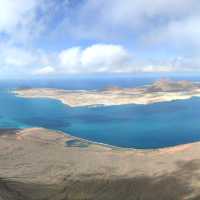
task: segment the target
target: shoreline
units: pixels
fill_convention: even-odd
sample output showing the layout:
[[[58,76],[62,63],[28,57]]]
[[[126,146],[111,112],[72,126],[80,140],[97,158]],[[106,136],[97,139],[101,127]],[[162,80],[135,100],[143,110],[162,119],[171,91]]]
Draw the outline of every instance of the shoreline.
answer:
[[[73,138],[81,141],[86,142],[103,147],[110,148],[111,150],[128,151],[147,153],[154,152],[164,153],[167,152],[179,151],[180,149],[180,151],[184,150],[192,145],[200,145],[200,140],[198,141],[191,142],[182,144],[179,144],[171,146],[156,148],[146,148],[148,149],[129,147],[122,147],[108,144],[100,142],[96,142],[91,140],[86,139],[71,135],[71,134],[66,133],[62,131],[58,131],[49,129],[47,130],[55,131],[61,134],[66,135],[71,138]],[[38,128],[43,128],[41,127],[35,127]]]
[[[126,88],[110,87],[103,90],[70,90],[50,88],[23,88],[16,90],[10,92],[19,97],[26,98],[42,98],[53,99],[59,101],[63,104],[72,107],[80,107],[85,106],[89,107],[106,106],[124,105],[133,104],[140,104],[147,105],[149,104],[190,99],[193,97],[200,97],[200,84],[196,82],[182,81],[159,80],[151,84],[133,88]],[[146,148],[124,147],[117,146],[85,139],[77,137],[72,135],[69,136],[75,138],[80,141],[94,144],[113,149],[123,150],[152,151],[159,151],[165,149],[169,150],[174,148],[181,149],[186,146],[196,143],[200,142],[200,141],[195,141],[187,143],[155,148]]]
[[[18,134],[20,135],[23,130],[30,130],[45,129],[54,132],[58,133],[68,139],[68,141],[74,140],[78,140],[80,142],[87,143],[90,145],[96,145],[100,147],[106,148],[111,150],[123,152],[123,151],[127,152],[127,151],[131,152],[146,153],[150,153],[154,152],[163,153],[167,152],[180,151],[184,150],[189,147],[193,145],[200,145],[200,141],[196,141],[188,143],[175,145],[174,146],[170,146],[158,148],[152,148],[146,149],[130,147],[131,148],[125,147],[121,147],[104,143],[98,142],[97,142],[79,137],[71,135],[71,134],[61,131],[58,130],[48,129],[41,127],[31,127],[33,128],[17,129],[16,130],[16,135]],[[76,146],[76,147],[81,148],[81,147]],[[0,130],[1,132],[1,127]]]
[[[43,95],[36,96],[38,95],[32,96],[26,96],[26,94],[19,94],[19,93],[15,91],[13,94],[18,97],[24,98],[28,98],[32,99],[36,98],[56,100],[67,106],[72,107],[70,108],[82,107],[86,107],[90,108],[97,107],[104,107],[115,106],[132,105],[149,105],[159,103],[171,102],[176,101],[187,100],[191,99],[195,97],[200,98],[200,92],[199,94],[195,94],[190,96],[181,97],[171,98],[163,100],[161,100],[153,102],[140,102],[128,103],[108,104],[97,104],[79,105],[69,104],[69,103],[64,100],[66,99],[60,99],[56,97],[52,96],[41,96]],[[43,89],[46,90],[46,88]]]
[[[172,82],[163,83],[161,80],[151,85],[146,85],[142,87],[128,88],[109,88],[102,90],[69,90],[50,88],[41,88],[17,89],[10,92],[17,96],[27,98],[46,98],[58,100],[62,103],[71,107],[85,107],[112,106],[133,104],[140,105],[147,105],[157,103],[168,102],[176,100],[183,100],[190,99],[193,97],[200,97],[200,84],[194,83],[185,83],[184,81],[176,82]],[[170,86],[173,85],[175,84],[175,86]]]
[[[32,200],[46,199],[50,200],[71,199],[96,199],[101,200],[110,199],[138,199],[149,200],[160,199],[160,194],[162,194],[162,199],[189,199],[192,194],[197,200],[200,195],[199,175],[200,157],[199,158],[200,148],[200,142],[188,145],[182,145],[179,147],[166,148],[159,151],[118,150],[104,147],[98,144],[90,144],[84,147],[72,146],[65,146],[66,142],[76,138],[59,131],[54,131],[42,128],[31,128],[20,130],[17,135],[12,134],[0,135],[0,200],[3,194],[7,197],[11,194],[11,198],[3,200],[18,199],[19,195],[21,200],[34,199]]]
[[[102,95],[110,95],[115,97],[113,98],[119,97],[119,95],[126,96],[131,94],[135,98],[134,94],[135,96],[138,92],[140,96],[142,91],[142,95],[146,95],[148,100],[148,95],[152,95],[152,94],[156,96],[154,100],[156,99],[156,101],[144,102],[140,104],[146,105],[150,104],[181,100],[190,99],[193,97],[200,97],[200,85],[196,88],[195,84],[195,89],[183,91],[179,91],[180,95],[174,96],[175,91],[169,92],[161,92],[159,91],[147,93],[143,90],[148,90],[154,85],[145,85],[144,87],[132,88],[124,88],[122,89],[116,88],[105,90],[97,91],[99,90],[93,90],[89,91],[85,90],[65,90],[61,89],[41,88],[21,89],[10,92],[17,96],[24,98],[42,98],[53,99],[58,101],[65,105],[72,107],[92,107],[107,106],[124,105],[133,104],[128,101],[116,104],[113,104],[113,102],[105,104],[95,104],[87,105],[87,103],[84,105],[80,105],[81,100],[85,98],[88,94],[90,98],[98,93],[102,93]],[[115,149],[133,150],[144,151],[158,151],[161,149],[170,149],[175,147],[180,147],[198,142],[199,141],[194,141],[187,143],[168,146],[164,147],[152,148],[144,148],[126,147],[122,147],[108,144],[100,142],[97,142],[81,138],[77,138],[80,140],[99,145]],[[75,93],[75,98],[73,104],[68,103],[68,98],[70,99]],[[159,95],[166,97],[167,96],[168,98],[161,99],[157,98],[160,97]],[[95,96],[98,101],[99,96]],[[198,93],[191,93],[195,91]],[[165,94],[171,94],[168,96]],[[78,99],[76,102],[76,98]],[[74,137],[72,133],[73,138]]]
[[[156,148],[148,148],[148,149],[129,147],[122,147],[108,144],[100,142],[97,142],[79,137],[73,135],[62,131],[40,127],[33,127],[29,128],[16,128],[18,129],[12,128],[13,129],[7,128],[0,128],[0,135],[1,137],[8,134],[18,135],[23,134],[23,131],[30,130],[45,129],[49,131],[55,132],[59,134],[65,138],[66,137],[68,141],[71,141],[76,140],[83,144],[86,143],[90,146],[92,145],[101,147],[113,151],[127,152],[146,153],[150,153],[154,152],[161,153],[169,152],[180,151],[184,150],[189,147],[193,145],[200,145],[200,141],[196,141],[188,143],[171,146]],[[83,148],[78,146],[77,146],[73,146],[77,148]]]
[[[98,147],[111,151],[123,152],[138,153],[156,153],[160,154],[165,153],[173,153],[186,150],[186,149],[196,145],[200,146],[200,141],[197,141],[184,144],[180,144],[173,146],[164,147],[158,148],[141,149],[132,147],[128,148],[124,147],[120,147],[103,143],[97,142],[90,140],[71,135],[71,134],[56,130],[44,128],[42,127],[31,127],[33,128],[16,129],[15,128],[13,133],[12,131],[12,135],[16,135],[16,137],[25,136],[24,133],[25,132],[43,130],[50,132],[58,133],[64,140],[65,138],[67,142],[75,140],[79,141],[81,143],[88,143],[88,147],[93,147],[91,146]],[[11,133],[8,132],[13,130],[12,129],[3,129],[4,133],[5,134],[0,134],[0,138]],[[83,147],[79,146],[69,146],[69,147],[81,149]],[[68,147],[67,144],[66,147]],[[1,127],[0,130],[1,132]]]
[[[61,134],[66,135],[69,137],[73,138],[71,139],[76,139],[82,142],[86,142],[91,144],[98,145],[102,147],[110,148],[111,150],[128,151],[134,151],[147,153],[150,152],[161,152],[177,150],[182,150],[191,145],[196,144],[200,144],[200,140],[198,141],[191,142],[182,144],[178,144],[176,145],[163,147],[155,148],[142,148],[126,147],[122,147],[108,144],[100,142],[97,142],[90,140],[75,136],[71,135],[73,134],[66,133],[62,131],[52,130],[54,129],[49,129],[47,130],[55,131]],[[43,128],[41,127],[34,127],[37,128]]]

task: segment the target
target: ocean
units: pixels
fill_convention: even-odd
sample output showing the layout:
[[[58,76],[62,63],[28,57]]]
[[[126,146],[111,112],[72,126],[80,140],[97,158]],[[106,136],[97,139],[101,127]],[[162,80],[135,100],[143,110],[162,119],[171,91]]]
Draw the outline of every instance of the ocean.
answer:
[[[60,131],[89,140],[116,146],[120,147],[144,149],[159,148],[200,141],[200,98],[194,98],[187,100],[181,100],[169,102],[157,103],[149,105],[130,105],[99,107],[82,107],[72,108],[56,100],[42,98],[32,99],[17,97],[10,92],[19,87],[43,87],[67,89],[101,89],[107,86],[114,86],[127,87],[140,86],[151,83],[157,79],[157,77],[133,77],[105,77],[75,78],[58,80],[54,79],[48,80],[34,80],[24,81],[20,80],[16,81],[0,81],[0,128],[18,128],[41,127]],[[200,79],[191,77],[183,77],[185,79],[199,81]],[[179,76],[178,79],[183,79]]]

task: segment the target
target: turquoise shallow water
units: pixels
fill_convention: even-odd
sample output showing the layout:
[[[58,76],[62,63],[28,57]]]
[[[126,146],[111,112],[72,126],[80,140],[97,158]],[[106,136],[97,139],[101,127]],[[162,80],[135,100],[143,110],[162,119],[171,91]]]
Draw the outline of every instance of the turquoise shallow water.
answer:
[[[122,147],[147,148],[157,148],[170,146],[192,142],[200,140],[200,98],[193,98],[189,100],[176,101],[165,103],[160,103],[149,105],[135,105],[115,106],[90,108],[86,107],[78,108],[71,108],[63,104],[56,100],[44,99],[28,99],[16,97],[5,90],[0,91],[0,128],[15,128],[38,127],[43,127],[56,130],[60,130],[73,135],[94,141]]]

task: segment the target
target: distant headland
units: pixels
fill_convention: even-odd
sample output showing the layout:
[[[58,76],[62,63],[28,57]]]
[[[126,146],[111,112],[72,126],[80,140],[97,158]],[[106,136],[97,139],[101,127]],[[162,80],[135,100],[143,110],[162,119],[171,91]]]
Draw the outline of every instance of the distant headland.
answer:
[[[200,84],[188,81],[183,80],[179,81],[175,81],[164,79],[157,81],[150,85],[146,85],[141,87],[129,88],[122,88],[114,86],[108,87],[102,90],[67,90],[44,88],[21,88],[16,90],[15,94],[22,97],[32,98],[36,98],[40,97],[56,99],[71,107],[90,106],[95,106],[99,105],[108,106],[114,105],[137,104],[149,104],[161,102],[166,102],[176,100],[190,99],[192,97],[196,96],[200,96]]]

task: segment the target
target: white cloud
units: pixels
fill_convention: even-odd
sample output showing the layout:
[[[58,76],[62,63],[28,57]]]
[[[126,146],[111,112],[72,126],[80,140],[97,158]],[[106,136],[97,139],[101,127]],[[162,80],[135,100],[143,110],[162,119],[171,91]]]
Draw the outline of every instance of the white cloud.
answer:
[[[65,0],[59,2],[51,0],[0,0],[0,74],[4,72],[11,73],[42,74],[40,75],[63,73],[108,73],[161,72],[186,71],[192,70],[196,71],[200,69],[200,60],[198,59],[200,54],[200,12],[199,14],[200,5],[199,0],[108,0],[93,0],[77,1],[74,4],[73,1]],[[80,43],[80,46],[68,47],[68,43],[74,43],[75,41]],[[82,47],[82,44],[94,42],[103,44],[96,44],[86,47]],[[181,56],[184,58],[176,62],[168,56],[174,58]],[[162,50],[167,53],[161,58],[159,58]],[[127,50],[123,44],[128,44],[130,50]],[[137,59],[137,50],[141,51],[138,54],[141,57]],[[151,61],[156,59],[160,61],[158,63]],[[183,56],[189,54],[189,59]],[[62,46],[66,45],[66,49]]]
[[[160,72],[172,72],[176,70],[176,68],[171,66],[165,66],[153,65],[149,65],[147,66],[141,67],[140,71],[143,72],[151,73]]]
[[[36,75],[47,75],[54,74],[55,73],[55,69],[54,68],[50,66],[46,66],[46,67],[41,68],[34,71],[33,74]]]
[[[85,1],[81,1],[80,5],[76,7],[76,10],[73,10],[73,15],[66,15],[64,19],[61,24],[61,29],[74,36],[81,38],[89,38],[87,39],[96,38],[103,38],[112,39],[119,35],[120,38],[129,32],[129,35],[135,36],[135,34],[146,35],[147,32],[158,28],[167,26],[169,22],[176,20],[184,20],[184,19],[192,16],[199,15],[200,4],[198,0],[133,0],[108,0],[101,0],[95,1],[87,0]],[[74,18],[76,19],[75,24],[74,22]]]
[[[26,74],[27,76],[32,74],[32,71],[36,71],[34,70],[39,66],[47,66],[50,64],[54,64],[55,58],[49,54],[46,53],[40,50],[37,50],[28,48],[18,47],[8,44],[1,44],[0,47],[0,76],[8,76],[6,77],[13,76],[23,76]]]
[[[23,23],[27,18],[29,14],[30,17],[30,12],[35,8],[37,4],[37,0],[28,0],[30,1],[24,0],[14,0],[16,1],[10,0],[0,0],[0,31],[5,32],[9,32],[13,29],[14,29],[18,26],[23,24]]]
[[[30,65],[36,61],[37,59],[37,57],[33,52],[25,50],[25,49],[13,47],[3,46],[3,49],[0,50],[1,56],[0,54],[1,59],[1,63],[5,65],[14,66],[16,66],[21,67]]]
[[[78,67],[76,66],[80,65],[81,49],[80,47],[73,47],[62,51],[59,55],[59,57],[61,65],[73,67]]]
[[[200,32],[200,16],[193,16],[182,20],[176,20],[172,21],[166,26],[160,28],[153,31],[148,35],[146,37],[146,41],[150,41],[152,43],[171,44],[175,48],[184,49],[188,50],[188,49],[197,51],[200,45],[200,36],[199,38]]]
[[[125,50],[122,46],[118,45],[98,44],[96,44],[83,49],[80,47],[75,47],[68,49],[62,51],[59,55],[60,63],[62,67],[62,70],[68,73],[70,72],[83,73],[107,72],[116,70],[121,67],[125,67],[129,61],[130,56],[127,50]]]
[[[0,46],[0,64],[1,68],[0,75],[6,73],[10,76],[13,74],[20,76],[26,76],[26,77],[34,75],[46,76],[51,75],[77,74],[98,73],[136,73],[140,72],[151,73],[180,72],[200,71],[200,59],[197,57],[178,57],[174,59],[170,59],[163,61],[162,59],[159,61],[149,61],[139,60],[131,55],[123,46],[111,44],[95,44],[85,48],[79,47],[74,47],[67,49],[63,50],[59,53],[55,55],[48,54],[42,51],[36,51],[28,49],[19,48],[8,46]]]
[[[25,45],[28,40],[29,40],[39,35],[44,26],[43,22],[43,18],[37,18],[37,9],[43,4],[44,0],[12,0],[0,0],[0,33],[4,33],[3,34],[7,40],[17,43],[21,43],[22,41]]]
[[[111,66],[116,65],[117,68],[120,64],[120,66],[126,62],[129,58],[129,54],[128,53],[122,46],[118,45],[109,45],[101,44],[97,44],[86,48],[86,49],[83,50],[81,57],[81,62],[83,66],[97,66],[95,67]]]
[[[117,25],[130,26],[128,27],[146,25],[146,22],[151,22],[149,21],[156,18],[153,17],[157,17],[168,19],[166,18],[170,19],[181,16],[185,14],[190,15],[191,13],[198,12],[197,7],[197,0],[174,0],[176,1],[168,0],[134,0],[136,1],[128,0],[123,1],[119,0],[113,0],[107,1],[103,0],[99,0],[98,3],[95,0],[92,4],[89,0],[88,1],[87,9],[94,10],[99,13],[98,18],[102,18],[106,23],[106,21],[111,24]],[[104,12],[101,11],[104,10]]]

